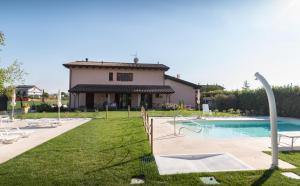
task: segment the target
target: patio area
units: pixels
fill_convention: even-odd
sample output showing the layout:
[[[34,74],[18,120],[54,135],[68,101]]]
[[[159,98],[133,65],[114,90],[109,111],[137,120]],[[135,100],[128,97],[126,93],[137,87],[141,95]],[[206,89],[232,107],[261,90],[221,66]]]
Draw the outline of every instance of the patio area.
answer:
[[[262,151],[270,151],[270,138],[266,137],[245,137],[226,139],[217,138],[213,139],[211,138],[207,139],[194,137],[186,135],[174,135],[174,127],[172,123],[174,118],[172,117],[154,117],[154,153],[156,160],[158,163],[158,168],[161,174],[187,173],[194,172],[213,172],[226,171],[249,170],[258,170],[270,168],[271,162],[271,156]],[[285,169],[296,167],[284,161],[279,160],[279,167]],[[284,146],[280,146],[280,149],[287,149],[290,142],[288,139],[283,139],[280,145],[285,144]],[[181,155],[188,156],[194,155],[194,158],[178,157],[174,159],[174,156],[183,156]],[[296,146],[300,146],[300,142],[295,142],[295,149],[300,149]],[[172,166],[176,170],[165,170]],[[208,156],[203,158],[203,156],[208,154],[212,154],[215,156]],[[197,157],[202,155],[202,158]],[[218,163],[211,163],[213,162],[220,162]],[[216,167],[218,164],[219,168]]]

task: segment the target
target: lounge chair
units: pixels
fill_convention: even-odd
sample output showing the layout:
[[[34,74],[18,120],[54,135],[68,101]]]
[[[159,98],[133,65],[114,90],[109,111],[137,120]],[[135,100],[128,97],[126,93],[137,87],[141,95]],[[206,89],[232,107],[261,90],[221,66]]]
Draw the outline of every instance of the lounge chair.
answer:
[[[7,121],[7,125],[5,126],[0,126],[1,127],[0,130],[1,133],[9,135],[19,135],[23,138],[26,138],[30,136],[34,131],[30,130],[28,130],[20,129],[19,127],[23,121],[25,125],[27,125],[24,121],[25,120],[16,120],[14,121]]]
[[[15,128],[11,129],[11,128],[9,129],[2,129],[1,128],[0,133],[7,135],[18,135],[23,138],[27,138],[35,131],[24,130],[19,128]]]
[[[13,135],[5,134],[1,132],[0,133],[0,142],[2,142],[4,144],[11,144],[17,141],[18,141],[18,140],[20,137],[20,135]]]
[[[300,139],[300,132],[298,131],[294,131],[296,132],[279,132],[278,135],[278,142],[280,145],[280,141],[282,137],[290,138],[291,140],[291,147],[292,151],[294,147],[294,143],[299,137]]]
[[[60,121],[44,120],[46,119],[42,120],[44,119],[39,119],[35,120],[27,120],[27,123],[30,128],[31,126],[38,127],[49,127],[49,126],[54,128],[58,126],[59,125],[61,125],[61,122]]]

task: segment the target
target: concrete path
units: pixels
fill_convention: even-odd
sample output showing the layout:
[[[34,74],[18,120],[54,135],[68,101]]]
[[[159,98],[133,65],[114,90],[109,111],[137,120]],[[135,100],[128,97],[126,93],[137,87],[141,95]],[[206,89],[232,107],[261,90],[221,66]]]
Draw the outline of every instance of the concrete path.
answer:
[[[34,128],[27,128],[23,130],[33,131],[33,133],[27,138],[21,138],[16,142],[12,144],[4,144],[0,143],[0,164],[5,162],[31,149],[45,142],[62,134],[83,124],[91,120],[92,119],[86,118],[81,118],[75,119],[77,118],[71,119],[61,119],[63,120],[63,124],[62,125],[55,128],[49,128],[51,127],[45,128],[36,127]],[[20,126],[21,125],[25,125],[24,121],[23,124],[17,122],[21,122],[17,120],[14,122],[19,124],[18,125],[22,130],[24,126]]]
[[[195,137],[184,135],[179,136],[174,134],[174,128],[172,124],[173,118],[163,118],[154,118],[154,155],[165,155],[188,154],[215,153],[228,153],[232,155],[251,167],[255,169],[266,169],[270,168],[271,162],[271,157],[261,151],[270,151],[270,138],[266,137],[260,138],[248,137],[229,139],[211,139]],[[294,166],[286,162],[279,160],[279,168],[295,168]],[[283,138],[283,143],[289,144],[289,141],[284,141]],[[296,146],[300,146],[300,143],[294,145]]]

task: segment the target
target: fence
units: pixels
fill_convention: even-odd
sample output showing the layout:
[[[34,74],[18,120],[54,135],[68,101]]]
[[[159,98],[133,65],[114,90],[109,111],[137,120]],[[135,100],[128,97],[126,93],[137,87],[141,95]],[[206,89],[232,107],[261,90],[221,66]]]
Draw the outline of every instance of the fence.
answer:
[[[146,111],[144,107],[142,107],[141,110],[141,115],[143,119],[143,123],[146,134],[151,146],[151,152],[153,155],[153,118],[149,119],[149,115],[147,111]]]

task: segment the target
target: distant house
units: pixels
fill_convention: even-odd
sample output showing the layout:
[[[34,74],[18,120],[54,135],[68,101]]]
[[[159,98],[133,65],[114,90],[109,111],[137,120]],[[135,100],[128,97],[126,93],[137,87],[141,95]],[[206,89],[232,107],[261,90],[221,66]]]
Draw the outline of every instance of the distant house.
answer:
[[[112,105],[118,108],[125,108],[129,105],[132,107],[138,108],[141,106],[145,106],[148,108],[160,108],[163,104],[170,103],[178,104],[180,102],[195,108],[196,102],[196,90],[200,88],[200,86],[190,82],[182,80],[178,77],[173,77],[165,74],[169,69],[168,65],[158,64],[139,63],[136,57],[133,63],[115,62],[99,62],[84,60],[86,61],[77,61],[64,64],[65,67],[69,69],[69,76],[70,108],[75,109],[80,107],[84,107],[88,109],[103,107],[107,104]]]
[[[20,85],[16,87],[16,92],[17,96],[28,97],[41,97],[43,93],[43,90],[34,85]]]

